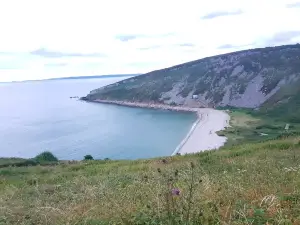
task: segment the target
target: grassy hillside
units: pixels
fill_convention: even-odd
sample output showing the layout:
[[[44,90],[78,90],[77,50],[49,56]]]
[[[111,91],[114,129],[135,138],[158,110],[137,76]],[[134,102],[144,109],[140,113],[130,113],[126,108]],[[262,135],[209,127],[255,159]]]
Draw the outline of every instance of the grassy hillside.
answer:
[[[230,123],[231,127],[225,129],[227,130],[219,131],[217,134],[228,137],[228,142],[227,140],[226,146],[230,146],[243,143],[254,143],[263,141],[276,139],[285,136],[300,136],[300,124],[297,119],[300,119],[300,114],[294,114],[294,111],[290,111],[286,110],[286,112],[282,114],[277,112],[277,107],[274,107],[274,110],[270,109],[266,111],[262,110],[254,111],[254,110],[234,108],[226,109],[231,118]],[[286,124],[289,124],[289,129],[285,130]],[[285,106],[289,107],[289,103]]]
[[[216,151],[209,151],[193,155],[169,157],[161,159],[130,161],[84,161],[73,164],[62,163],[56,166],[43,166],[12,168],[0,168],[0,224],[163,224],[300,224],[300,137],[291,137],[285,139],[269,141],[261,143],[245,144]]]
[[[288,85],[280,90],[273,96],[261,106],[260,113],[260,115],[263,115],[269,117],[275,118],[278,120],[284,120],[291,123],[300,123],[300,82],[295,82],[295,83]]]

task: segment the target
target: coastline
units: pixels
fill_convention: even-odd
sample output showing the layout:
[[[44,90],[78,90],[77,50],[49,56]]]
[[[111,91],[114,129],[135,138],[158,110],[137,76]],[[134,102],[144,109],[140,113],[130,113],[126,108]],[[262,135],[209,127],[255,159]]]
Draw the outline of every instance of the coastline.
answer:
[[[98,100],[89,101],[91,102],[107,104],[110,104],[124,106],[130,107],[143,108],[158,109],[174,111],[189,112],[197,112],[199,108],[195,108],[178,106],[174,106],[162,104],[150,103],[133,102],[125,101],[120,101],[106,100],[102,100],[98,99]]]
[[[193,134],[194,131],[201,121],[201,117],[200,119],[198,114],[198,117],[194,124],[193,124],[191,128],[185,137],[176,148],[172,154],[171,156],[173,156],[177,154],[177,153],[181,153],[180,151],[182,148]]]
[[[174,151],[173,155],[177,153],[183,154],[187,154],[201,152],[207,150],[212,150],[217,149],[223,146],[227,142],[227,138],[222,136],[218,136],[216,132],[224,129],[229,126],[230,116],[226,112],[218,110],[207,108],[200,108],[197,112],[199,121],[194,128],[193,126],[191,130],[183,141],[185,141],[177,150],[177,152]]]
[[[172,106],[163,104],[147,103],[143,103],[123,101],[118,101],[102,100],[98,99],[90,102],[107,104],[111,104],[130,107],[145,108],[167,110],[173,111],[188,112],[192,112],[196,113],[198,118],[193,125],[188,133],[172,153],[172,156],[178,153],[183,154],[195,153],[200,152],[206,150],[210,150],[217,149],[223,146],[228,139],[225,137],[217,136],[216,132],[224,129],[229,126],[230,116],[226,112],[209,108],[196,108],[177,106]]]

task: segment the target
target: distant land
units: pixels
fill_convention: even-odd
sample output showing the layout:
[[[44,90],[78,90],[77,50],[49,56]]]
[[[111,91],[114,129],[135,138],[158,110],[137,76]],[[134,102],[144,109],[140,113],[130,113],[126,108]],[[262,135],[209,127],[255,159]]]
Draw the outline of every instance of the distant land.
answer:
[[[139,74],[115,74],[111,75],[99,75],[87,76],[83,76],[65,77],[53,78],[37,80],[27,80],[19,81],[1,82],[0,80],[0,83],[13,83],[26,82],[43,81],[60,80],[83,79],[88,79],[111,78],[122,78],[122,77],[126,78],[141,75]]]
[[[55,78],[45,79],[48,80],[58,80],[75,79],[87,79],[104,78],[115,78],[122,77],[137,76],[141,74],[117,74],[115,75],[101,75],[85,76],[81,76],[67,77]]]

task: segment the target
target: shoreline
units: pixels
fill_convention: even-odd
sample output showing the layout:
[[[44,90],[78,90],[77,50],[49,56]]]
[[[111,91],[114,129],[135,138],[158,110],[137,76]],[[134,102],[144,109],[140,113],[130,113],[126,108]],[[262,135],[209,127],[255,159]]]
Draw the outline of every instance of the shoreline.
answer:
[[[97,99],[89,102],[108,104],[131,107],[142,108],[157,109],[174,111],[183,112],[193,112],[197,114],[197,120],[196,120],[187,134],[172,153],[172,156],[178,153],[183,154],[187,154],[201,152],[201,151],[217,149],[223,146],[227,140],[227,138],[222,136],[218,136],[216,132],[224,129],[229,126],[230,116],[225,112],[220,110],[216,110],[211,108],[196,108],[177,106],[172,106],[163,104],[147,103],[133,102],[121,101],[117,101],[103,100]]]
[[[177,154],[178,153],[180,153],[180,151],[182,148],[186,143],[193,133],[194,131],[201,121],[201,117],[200,119],[198,114],[198,117],[194,124],[193,124],[191,128],[185,137],[176,148],[172,154],[171,156],[173,156]]]
[[[178,151],[171,154],[173,155],[178,153],[183,154],[198,153],[207,150],[213,150],[218,149],[224,145],[227,141],[227,137],[217,135],[217,131],[223,130],[227,127],[229,127],[230,116],[224,111],[207,108],[200,108],[197,112],[198,118],[198,122],[195,127],[192,127],[190,131],[187,135],[183,142],[177,150]]]
[[[193,112],[197,113],[199,108],[195,108],[178,106],[173,106],[164,104],[148,103],[135,102],[123,101],[115,101],[105,100],[101,100],[97,99],[99,100],[88,101],[91,102],[116,105],[123,106],[139,108],[140,108],[159,109],[173,111],[189,112]]]

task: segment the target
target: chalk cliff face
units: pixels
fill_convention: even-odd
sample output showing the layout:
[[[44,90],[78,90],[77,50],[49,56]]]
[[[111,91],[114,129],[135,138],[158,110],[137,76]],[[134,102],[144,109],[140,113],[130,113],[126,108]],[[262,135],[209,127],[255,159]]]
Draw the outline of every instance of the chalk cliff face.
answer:
[[[294,45],[248,50],[201,59],[161,70],[154,71],[146,74],[124,80],[108,86],[94,90],[86,97],[89,100],[101,99],[106,100],[133,101],[138,102],[154,102],[175,105],[180,105],[192,107],[230,106],[253,108],[257,108],[272,97],[276,93],[283,88],[296,83],[300,80],[300,44]]]

